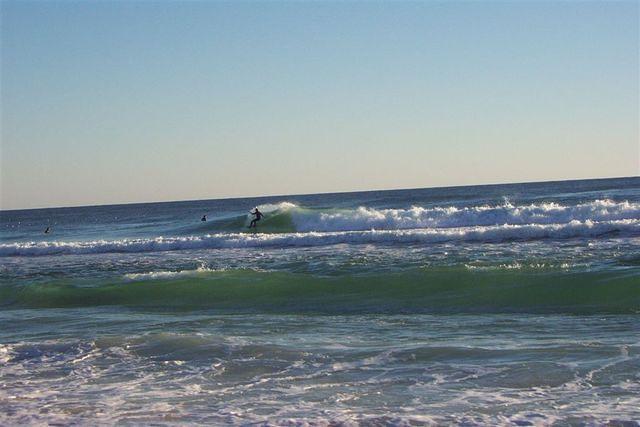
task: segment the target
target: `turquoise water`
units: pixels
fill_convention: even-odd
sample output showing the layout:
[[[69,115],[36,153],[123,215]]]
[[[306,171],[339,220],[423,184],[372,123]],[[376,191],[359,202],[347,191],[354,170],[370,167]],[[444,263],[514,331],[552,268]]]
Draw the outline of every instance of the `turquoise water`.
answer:
[[[406,425],[457,424],[572,425],[640,422],[640,178],[619,179],[145,204],[0,212],[0,424],[78,423],[83,424],[327,424]],[[257,206],[266,214],[256,231],[248,230],[249,210]]]

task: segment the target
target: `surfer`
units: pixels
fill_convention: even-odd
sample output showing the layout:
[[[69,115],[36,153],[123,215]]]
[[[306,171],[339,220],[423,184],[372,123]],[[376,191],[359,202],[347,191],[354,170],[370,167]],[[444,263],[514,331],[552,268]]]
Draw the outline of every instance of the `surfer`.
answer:
[[[49,226],[45,229],[44,234],[49,234],[50,230],[50,227]]]
[[[260,221],[263,216],[263,214],[259,211],[257,207],[256,207],[254,212],[250,212],[251,214],[252,215],[256,217],[256,218],[252,220],[248,228],[257,228],[257,222]]]
[[[203,222],[207,221],[206,215],[203,215],[201,219],[202,223]]]

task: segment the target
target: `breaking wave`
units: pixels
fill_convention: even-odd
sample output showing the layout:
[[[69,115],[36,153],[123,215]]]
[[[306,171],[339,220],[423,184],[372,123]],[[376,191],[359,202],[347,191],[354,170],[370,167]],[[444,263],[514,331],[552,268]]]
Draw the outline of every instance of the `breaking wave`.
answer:
[[[619,202],[604,199],[569,206],[553,203],[542,203],[517,206],[508,201],[498,205],[485,205],[466,207],[425,207],[415,206],[405,209],[379,209],[368,207],[345,209],[332,208],[316,209],[302,207],[290,202],[260,205],[259,209],[266,215],[257,228],[264,233],[318,232],[380,230],[397,230],[427,228],[453,228],[496,225],[565,224],[575,221],[614,221],[628,219],[640,219],[640,204],[626,201]],[[251,219],[250,214],[215,219],[206,223],[179,230],[189,235],[198,232],[244,232]]]
[[[573,221],[615,221],[627,219],[640,219],[640,203],[620,202],[604,199],[568,206],[555,203],[542,203],[517,206],[508,201],[498,205],[485,205],[464,207],[448,206],[423,207],[415,206],[405,209],[378,209],[364,206],[348,209],[329,208],[319,209],[305,208],[289,202],[264,205],[258,207],[265,215],[258,228],[262,233],[285,233],[315,231],[361,231],[374,229],[379,230],[403,230],[419,228],[451,228],[498,225],[559,224],[567,224]],[[198,232],[244,232],[251,219],[250,214],[231,217],[219,218],[200,225],[183,229],[184,234],[192,234]]]
[[[486,205],[467,207],[424,207],[414,206],[408,209],[379,209],[363,207],[353,209],[318,211],[301,208],[289,203],[284,204],[274,211],[278,214],[289,214],[297,231],[351,231],[377,229],[451,228],[476,226],[546,224],[565,224],[577,221],[594,221],[598,222],[628,219],[640,219],[640,203],[618,202],[607,200],[596,200],[572,206],[566,206],[555,203],[545,203],[516,206],[507,201],[500,205]]]

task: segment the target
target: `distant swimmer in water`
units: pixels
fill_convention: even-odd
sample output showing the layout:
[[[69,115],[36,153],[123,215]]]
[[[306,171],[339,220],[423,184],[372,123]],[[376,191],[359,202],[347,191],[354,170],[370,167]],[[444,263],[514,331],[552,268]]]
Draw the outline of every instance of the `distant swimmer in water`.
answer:
[[[206,215],[203,215],[201,219],[202,222],[207,221],[207,219]]]
[[[44,232],[45,234],[49,234],[50,230],[50,227],[47,227]]]
[[[254,212],[250,212],[251,214],[252,215],[256,217],[256,218],[252,220],[248,228],[257,228],[257,222],[260,221],[263,216],[263,214],[259,211],[257,207],[256,207]]]

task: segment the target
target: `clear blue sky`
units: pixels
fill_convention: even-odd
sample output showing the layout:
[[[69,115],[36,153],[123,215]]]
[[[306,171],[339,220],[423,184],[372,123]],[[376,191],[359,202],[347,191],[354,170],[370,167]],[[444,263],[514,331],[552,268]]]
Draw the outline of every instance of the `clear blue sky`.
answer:
[[[2,124],[0,209],[262,195],[639,175],[638,87],[639,2],[315,2],[68,2],[3,1],[1,39]]]

